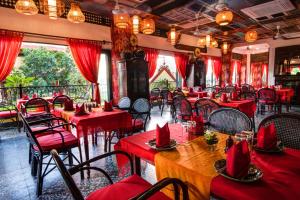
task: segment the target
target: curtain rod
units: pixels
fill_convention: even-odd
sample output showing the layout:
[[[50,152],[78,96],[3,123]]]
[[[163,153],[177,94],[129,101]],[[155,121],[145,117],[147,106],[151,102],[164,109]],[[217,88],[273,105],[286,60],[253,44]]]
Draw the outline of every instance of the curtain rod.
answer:
[[[24,36],[38,37],[47,39],[51,38],[60,40],[67,41],[65,40],[69,37],[59,36],[44,34],[34,33],[21,31],[17,31],[5,29],[0,29],[3,30],[8,31],[19,32],[24,34]],[[70,37],[70,39],[75,39],[84,40],[100,42],[103,44],[111,44],[111,42],[110,41],[102,40],[95,40],[80,38],[76,38]]]

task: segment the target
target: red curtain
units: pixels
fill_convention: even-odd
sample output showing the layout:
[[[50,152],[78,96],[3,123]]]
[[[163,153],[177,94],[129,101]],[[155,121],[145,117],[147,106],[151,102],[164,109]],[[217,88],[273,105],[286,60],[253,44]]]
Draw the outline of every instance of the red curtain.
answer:
[[[156,70],[158,56],[159,54],[159,50],[150,48],[144,48],[145,54],[145,58],[148,63],[149,73],[149,79],[153,76]]]
[[[174,53],[174,56],[176,65],[178,72],[182,78],[183,80],[183,85],[181,86],[186,87],[187,87],[186,76],[186,69],[188,62],[189,58],[188,55],[187,55],[180,53]]]
[[[266,87],[268,84],[268,64],[264,63],[263,65],[262,63],[262,73],[263,75],[265,71],[266,73],[265,72],[266,77],[264,78],[266,78],[264,83],[263,83]]]
[[[222,71],[222,63],[221,58],[217,57],[215,58],[213,58],[213,72],[215,76],[217,81],[217,85],[219,85],[219,83]]]
[[[79,70],[86,80],[94,84],[94,100],[99,104],[101,103],[99,86],[98,81],[98,72],[99,68],[100,58],[102,47],[100,43],[95,41],[91,41],[74,39],[67,39],[68,43],[70,47],[73,58]]]
[[[8,31],[4,30],[0,30],[0,82],[3,82],[13,69],[15,62],[20,50],[23,38],[23,34],[21,33]]]

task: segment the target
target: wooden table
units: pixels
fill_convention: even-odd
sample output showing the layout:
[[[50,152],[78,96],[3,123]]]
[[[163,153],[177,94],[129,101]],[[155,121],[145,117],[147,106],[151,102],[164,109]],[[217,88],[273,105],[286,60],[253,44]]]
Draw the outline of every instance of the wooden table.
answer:
[[[152,164],[154,164],[154,158],[158,151],[151,149],[146,143],[157,136],[155,136],[156,130],[151,130],[121,139],[119,143],[115,145],[115,150],[119,149],[124,151],[132,155],[133,155],[134,159],[135,167],[135,172],[140,175],[141,172],[140,159],[146,160],[148,162]],[[182,128],[181,124],[169,124],[171,139],[176,139],[177,143],[181,144],[196,138],[199,137],[194,135],[189,134]]]

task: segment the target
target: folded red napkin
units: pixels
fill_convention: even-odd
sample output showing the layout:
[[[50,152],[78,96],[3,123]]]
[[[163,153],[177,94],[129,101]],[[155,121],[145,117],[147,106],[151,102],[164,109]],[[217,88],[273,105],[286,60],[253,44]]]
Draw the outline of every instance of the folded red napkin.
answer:
[[[57,96],[57,92],[54,91],[53,93],[53,97],[56,97]]]
[[[231,94],[231,99],[233,100],[237,100],[238,99],[238,95],[236,91],[233,91]]]
[[[227,94],[226,93],[222,93],[220,99],[221,101],[225,103],[225,101],[226,103],[228,99],[227,98]]]
[[[58,96],[59,96],[63,95],[63,91],[62,90],[58,92]]]
[[[74,109],[73,104],[73,100],[65,100],[64,103],[64,110],[67,111],[73,111]]]
[[[37,98],[38,96],[35,92],[32,97],[33,98]]]
[[[104,104],[104,111],[112,111],[113,107],[112,106],[112,101],[109,102],[105,101]]]
[[[202,87],[200,85],[198,88],[198,92],[202,92]]]
[[[215,99],[215,97],[216,93],[214,92],[212,92],[210,97],[211,99]]]
[[[226,171],[226,172],[229,176],[237,178],[241,178],[247,175],[248,173],[250,162],[250,155],[247,141],[242,141],[238,143],[233,145],[227,152]]]
[[[277,135],[276,128],[274,123],[271,123],[271,124],[265,127],[261,127],[258,132],[257,135],[257,147],[263,149],[272,149],[276,148],[277,144]]]
[[[156,131],[156,145],[157,147],[161,147],[168,146],[170,143],[170,133],[168,125],[168,123],[166,123],[163,127],[159,127],[157,124]]]
[[[23,96],[22,94],[22,99],[25,100],[29,100],[29,96],[25,94]]]
[[[192,87],[190,87],[189,90],[190,93],[193,93],[194,91]]]
[[[87,114],[85,110],[85,105],[83,104],[80,106],[76,104],[75,113],[76,116],[79,116]]]
[[[198,116],[194,115],[191,117],[191,121],[195,121],[196,125],[194,132],[196,134],[203,135],[204,133],[204,122],[203,117],[202,115]]]

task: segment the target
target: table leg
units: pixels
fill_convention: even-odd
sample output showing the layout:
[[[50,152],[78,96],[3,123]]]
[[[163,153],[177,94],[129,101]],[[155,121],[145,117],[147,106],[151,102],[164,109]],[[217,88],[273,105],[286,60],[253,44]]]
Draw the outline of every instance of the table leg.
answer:
[[[89,151],[88,138],[88,134],[84,134],[83,140],[84,138],[84,143],[85,155],[86,161],[89,160]],[[90,170],[88,170],[87,172],[88,174],[88,178],[90,175]],[[87,166],[89,167],[91,165],[88,164]]]
[[[134,169],[136,174],[140,176],[141,176],[141,161],[139,157],[135,156],[134,157]]]

